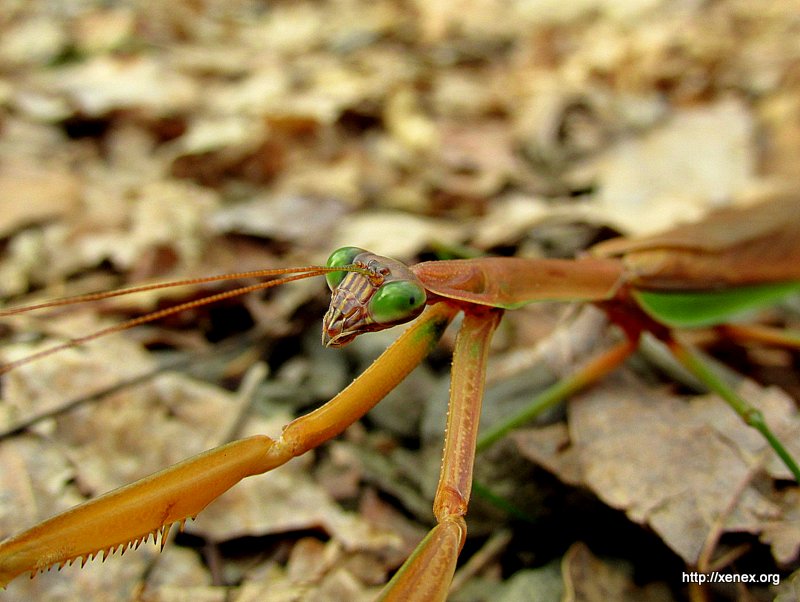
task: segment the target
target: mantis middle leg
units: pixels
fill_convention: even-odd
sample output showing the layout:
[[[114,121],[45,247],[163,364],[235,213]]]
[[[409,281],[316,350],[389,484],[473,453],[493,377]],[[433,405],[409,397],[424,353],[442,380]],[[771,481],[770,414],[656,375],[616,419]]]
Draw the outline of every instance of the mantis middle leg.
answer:
[[[427,535],[384,590],[381,600],[426,601],[445,601],[455,569],[457,559],[465,540],[466,526],[464,518],[469,502],[489,344],[493,333],[500,321],[503,311],[498,309],[488,309],[482,312],[467,312],[456,341],[451,372],[451,388],[442,465],[439,482],[434,501],[434,514],[438,523]]]

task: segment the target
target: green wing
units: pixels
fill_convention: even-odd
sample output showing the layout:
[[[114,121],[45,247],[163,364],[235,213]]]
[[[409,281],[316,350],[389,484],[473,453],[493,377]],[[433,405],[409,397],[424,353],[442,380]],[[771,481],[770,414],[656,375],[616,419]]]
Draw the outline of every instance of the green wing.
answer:
[[[739,287],[727,290],[707,292],[670,292],[636,291],[634,294],[641,307],[653,318],[671,327],[686,328],[710,326],[726,322],[743,313],[771,305],[792,294],[800,292],[800,280]]]

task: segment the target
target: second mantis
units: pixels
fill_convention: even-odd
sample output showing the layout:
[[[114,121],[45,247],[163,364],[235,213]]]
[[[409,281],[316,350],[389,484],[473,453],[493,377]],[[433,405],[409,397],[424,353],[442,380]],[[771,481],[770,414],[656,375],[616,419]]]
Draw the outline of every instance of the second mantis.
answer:
[[[635,349],[641,332],[652,332],[670,345],[678,356],[691,364],[691,355],[672,336],[670,327],[714,324],[745,308],[757,306],[798,290],[800,258],[795,221],[784,216],[797,214],[798,201],[788,196],[766,205],[721,213],[702,224],[638,241],[619,241],[595,248],[593,256],[577,260],[529,260],[502,258],[429,262],[410,267],[350,246],[333,253],[327,267],[266,271],[260,275],[298,274],[297,278],[326,274],[333,296],[324,324],[323,343],[340,347],[360,334],[416,319],[412,327],[348,388],[319,409],[289,424],[278,439],[258,435],[220,447],[73,509],[0,544],[0,584],[24,572],[34,572],[128,546],[156,533],[164,538],[171,525],[195,516],[211,501],[246,476],[265,472],[337,435],[374,406],[412,370],[435,345],[448,323],[461,311],[465,316],[455,345],[448,424],[441,475],[433,505],[437,523],[382,594],[385,599],[444,600],[467,532],[464,517],[467,512],[489,340],[505,311],[536,301],[582,301],[599,303],[626,333],[627,339],[600,357],[588,373],[593,380],[610,371]],[[752,408],[740,407],[736,411],[768,437],[773,434]],[[776,441],[777,449],[796,477],[800,476],[795,460]],[[272,281],[247,288],[255,290],[273,285]]]

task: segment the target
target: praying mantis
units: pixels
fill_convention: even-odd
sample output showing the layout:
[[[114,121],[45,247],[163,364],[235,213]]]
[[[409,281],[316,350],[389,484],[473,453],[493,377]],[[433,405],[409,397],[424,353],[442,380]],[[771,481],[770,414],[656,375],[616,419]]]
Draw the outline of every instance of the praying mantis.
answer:
[[[795,218],[800,208],[799,198],[787,195],[762,205],[721,211],[703,222],[638,240],[616,239],[593,248],[587,256],[572,260],[485,257],[476,259],[426,262],[411,266],[352,246],[335,250],[326,265],[235,274],[229,278],[286,276],[209,297],[204,303],[298,279],[324,275],[331,290],[331,302],[323,323],[322,344],[341,348],[360,335],[410,321],[412,325],[356,380],[326,404],[288,424],[278,438],[257,435],[218,447],[69,510],[0,543],[0,587],[23,573],[35,573],[134,546],[150,537],[164,541],[172,525],[182,525],[243,478],[268,472],[343,432],[372,408],[425,358],[459,312],[464,315],[454,346],[449,407],[441,471],[433,505],[436,524],[382,591],[381,600],[445,600],[466,535],[466,515],[470,498],[489,343],[505,311],[539,301],[575,301],[597,303],[624,332],[625,341],[598,356],[581,375],[581,387],[609,373],[636,349],[641,334],[649,331],[665,342],[677,358],[703,376],[702,362],[673,335],[673,328],[715,325],[746,309],[762,306],[800,290],[800,227]],[[764,435],[798,481],[800,470],[759,414],[744,401],[735,398],[728,401],[745,421]],[[6,365],[6,371],[91,339],[198,305],[190,302],[100,331]],[[68,299],[2,311],[3,315],[152,289],[153,285]],[[775,335],[753,330],[750,335],[766,339]]]

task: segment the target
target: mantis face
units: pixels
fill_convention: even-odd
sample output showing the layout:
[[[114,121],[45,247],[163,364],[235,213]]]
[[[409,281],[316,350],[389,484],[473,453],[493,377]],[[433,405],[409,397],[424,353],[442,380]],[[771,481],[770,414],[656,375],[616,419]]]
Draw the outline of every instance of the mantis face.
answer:
[[[354,266],[362,269],[358,272],[346,271],[329,273],[326,278],[333,295],[323,322],[322,344],[328,347],[340,347],[347,344],[360,334],[380,330],[413,320],[423,311],[427,298],[424,286],[408,267],[399,261],[377,255],[356,247],[343,247],[333,252],[327,262],[327,267]]]

